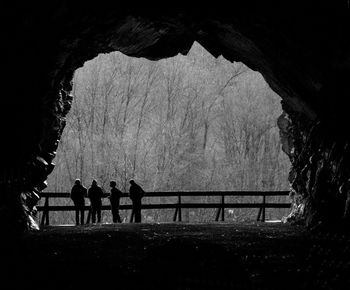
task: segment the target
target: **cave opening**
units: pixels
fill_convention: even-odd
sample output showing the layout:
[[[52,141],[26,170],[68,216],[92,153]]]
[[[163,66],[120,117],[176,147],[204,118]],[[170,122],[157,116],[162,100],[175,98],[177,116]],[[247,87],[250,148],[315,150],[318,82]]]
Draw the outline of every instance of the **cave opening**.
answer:
[[[271,90],[261,74],[252,70],[242,63],[228,61],[223,56],[215,57],[195,41],[187,54],[156,60],[129,57],[120,52],[100,54],[75,71],[72,90],[73,100],[72,107],[67,115],[67,122],[58,147],[54,170],[49,176],[46,192],[69,192],[77,177],[88,188],[92,180],[96,179],[106,193],[110,191],[109,182],[114,179],[122,192],[128,192],[130,178],[137,180],[147,192],[208,191],[289,191],[288,174],[291,165],[288,157],[281,149],[280,133],[276,122],[282,111],[279,96]],[[226,208],[225,213],[227,221],[240,222],[256,220],[258,209],[240,208]],[[216,209],[195,209],[183,209],[183,222],[211,222]],[[173,209],[142,210],[144,222],[166,222],[171,220]],[[50,224],[69,224],[74,222],[74,212],[51,212]],[[278,220],[289,213],[289,208],[275,209],[267,210],[267,219]],[[184,197],[182,202],[219,202],[219,197]],[[227,202],[260,202],[258,197],[232,197],[227,198]],[[276,196],[267,198],[271,202],[289,202],[288,196]],[[68,198],[64,200],[53,200],[50,205],[68,205],[73,203]],[[177,202],[174,197],[158,197],[157,202]],[[111,212],[103,210],[102,221],[111,222]],[[128,221],[129,211],[121,211],[122,220]],[[145,197],[145,203],[156,200]],[[102,203],[107,206],[110,202],[105,198]],[[125,199],[122,204],[129,203]]]
[[[295,219],[308,226],[348,224],[350,215],[349,174],[349,135],[342,129],[347,120],[349,58],[348,17],[343,13],[334,21],[328,21],[329,5],[318,13],[311,13],[297,6],[298,23],[295,23],[295,14],[272,13],[273,9],[264,10],[258,5],[237,3],[237,9],[229,11],[223,6],[191,10],[187,7],[158,8],[161,13],[148,7],[144,9],[128,5],[125,9],[118,4],[108,6],[84,5],[84,9],[77,3],[50,3],[43,5],[31,3],[19,7],[9,7],[8,14],[19,20],[13,27],[8,27],[5,66],[6,75],[3,95],[16,97],[3,98],[2,131],[8,142],[3,142],[5,146],[1,170],[1,215],[9,231],[36,228],[31,219],[37,201],[54,166],[53,161],[66,121],[66,115],[71,105],[72,78],[75,70],[100,53],[119,51],[131,56],[157,60],[188,52],[195,40],[216,57],[223,55],[227,60],[241,62],[255,71],[259,71],[269,85],[282,99],[283,116],[279,120],[282,130],[282,147],[292,161],[289,177]],[[25,77],[20,82],[11,76],[16,75],[20,66]],[[273,7],[285,11],[284,7],[274,3]],[[310,5],[311,11],[315,9],[314,5]],[[35,84],[35,90],[29,89]],[[243,12],[249,10],[249,15]]]
[[[2,110],[0,122],[4,148],[1,161],[0,198],[0,216],[3,228],[2,242],[6,240],[11,247],[3,247],[5,285],[42,289],[48,285],[55,289],[82,286],[110,287],[110,277],[115,277],[113,283],[132,283],[133,288],[155,289],[154,282],[162,284],[160,288],[196,285],[195,289],[215,288],[232,289],[238,284],[238,288],[280,289],[282,284],[289,289],[318,289],[323,287],[342,289],[349,284],[349,237],[341,232],[350,228],[350,135],[347,129],[350,67],[349,1],[339,1],[335,4],[289,3],[288,9],[283,1],[237,1],[228,5],[203,4],[192,9],[176,2],[152,7],[148,2],[142,7],[130,1],[122,4],[116,1],[107,4],[91,2],[53,1],[42,3],[29,1],[25,3],[9,2],[4,5],[3,63]],[[304,226],[260,224],[251,228],[243,224],[219,224],[206,226],[174,223],[159,226],[150,224],[104,227],[55,227],[34,231],[27,231],[38,228],[33,219],[37,202],[46,186],[52,184],[54,159],[64,156],[57,146],[68,140],[67,114],[71,107],[72,78],[76,69],[99,54],[119,51],[129,56],[157,60],[188,53],[195,39],[216,58],[222,55],[231,62],[241,62],[261,74],[269,85],[281,98],[283,113],[278,119],[283,151],[288,155],[292,165],[288,176],[293,206],[289,221],[295,221]],[[203,138],[205,129],[194,131]],[[82,276],[72,275],[78,268]],[[314,231],[323,228],[329,233]],[[56,161],[56,170],[60,170],[60,164]],[[216,123],[211,122],[209,129]]]

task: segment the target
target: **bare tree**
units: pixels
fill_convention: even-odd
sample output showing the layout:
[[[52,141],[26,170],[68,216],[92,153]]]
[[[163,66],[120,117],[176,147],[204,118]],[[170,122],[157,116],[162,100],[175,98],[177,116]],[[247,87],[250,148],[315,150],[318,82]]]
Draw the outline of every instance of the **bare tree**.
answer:
[[[130,178],[140,180],[146,191],[201,190],[284,189],[288,188],[287,177],[289,161],[281,152],[276,120],[281,110],[278,98],[271,90],[259,74],[250,70],[244,64],[227,62],[223,57],[214,58],[199,45],[195,44],[187,56],[180,56],[155,62],[144,59],[133,59],[117,52],[99,56],[76,71],[73,81],[73,106],[67,118],[67,123],[56,157],[56,169],[49,181],[49,190],[69,190],[74,179],[78,177],[88,184],[92,178],[97,178],[102,185],[107,186],[110,179],[115,179],[122,190],[127,192]],[[186,211],[187,220],[193,218],[192,214],[199,215],[205,220],[211,217],[207,210],[197,211]],[[155,220],[169,219],[169,214],[165,212],[153,211]]]

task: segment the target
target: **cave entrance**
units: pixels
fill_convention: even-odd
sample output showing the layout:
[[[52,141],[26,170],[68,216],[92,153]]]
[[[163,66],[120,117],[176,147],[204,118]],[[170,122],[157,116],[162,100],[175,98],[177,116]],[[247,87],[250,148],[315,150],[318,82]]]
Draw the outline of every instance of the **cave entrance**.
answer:
[[[73,80],[73,105],[67,116],[67,123],[58,148],[55,168],[49,177],[47,192],[69,192],[77,177],[86,187],[90,186],[92,179],[96,179],[106,192],[110,191],[109,182],[114,179],[123,193],[128,191],[130,179],[135,179],[147,192],[174,191],[289,190],[287,177],[290,165],[288,157],[282,151],[276,120],[282,112],[279,96],[271,90],[260,73],[253,71],[241,63],[233,63],[222,57],[215,58],[195,41],[188,54],[155,61],[127,56],[119,52],[99,55],[76,70]],[[183,209],[183,221],[194,222],[212,222],[216,209]],[[226,221],[244,221],[256,219],[258,209],[225,209]],[[143,210],[143,222],[171,222],[174,210]],[[74,212],[52,212],[50,219],[52,224],[74,224]],[[280,219],[288,213],[288,209],[272,209],[267,212],[266,219]],[[218,202],[218,197],[186,197],[183,201]],[[252,202],[255,197],[231,197],[226,202]],[[102,222],[112,222],[110,211],[103,211]],[[173,197],[160,197],[158,202],[177,202]],[[130,211],[121,211],[122,220],[129,221]],[[73,204],[69,199],[53,201],[59,204]],[[287,202],[288,197],[270,197],[280,202]],[[104,204],[109,205],[109,200],[105,199]]]

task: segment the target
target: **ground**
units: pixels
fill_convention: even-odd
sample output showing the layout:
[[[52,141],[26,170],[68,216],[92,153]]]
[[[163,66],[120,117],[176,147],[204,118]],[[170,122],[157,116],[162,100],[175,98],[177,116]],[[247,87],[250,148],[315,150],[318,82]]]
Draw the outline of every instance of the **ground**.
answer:
[[[248,223],[244,224],[228,223],[198,224],[167,223],[163,224],[111,224],[76,226],[49,226],[37,231],[27,233],[3,251],[9,259],[5,259],[6,267],[1,272],[4,276],[1,289],[133,289],[139,288],[146,289],[350,289],[350,239],[348,234],[310,233],[301,227],[278,223]]]

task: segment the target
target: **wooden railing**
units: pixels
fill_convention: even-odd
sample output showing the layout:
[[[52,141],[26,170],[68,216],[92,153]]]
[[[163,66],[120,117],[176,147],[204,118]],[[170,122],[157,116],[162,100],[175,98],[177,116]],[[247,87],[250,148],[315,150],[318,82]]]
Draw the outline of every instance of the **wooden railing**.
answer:
[[[146,203],[142,204],[142,209],[174,209],[173,222],[182,221],[182,209],[189,208],[212,208],[217,209],[215,219],[215,221],[225,221],[225,209],[230,208],[255,208],[259,209],[257,217],[257,221],[265,221],[266,213],[266,208],[290,208],[291,203],[267,202],[265,197],[272,196],[288,196],[290,191],[217,191],[205,192],[195,191],[193,192],[147,192],[145,197],[177,197],[177,203]],[[74,205],[50,205],[49,200],[51,198],[70,198],[70,193],[41,192],[41,197],[46,199],[43,206],[38,206],[37,209],[42,212],[41,225],[50,225],[49,215],[50,211],[74,211],[75,209]],[[220,203],[204,202],[182,202],[182,197],[201,197],[199,196],[214,197],[220,197]],[[248,197],[261,197],[261,202],[225,202],[225,197]],[[132,210],[132,204],[120,204],[120,210]],[[90,206],[85,206],[85,210],[89,211],[87,222],[89,224],[91,215]],[[101,210],[110,210],[110,205],[103,205]],[[124,194],[120,199],[128,198],[128,194]],[[133,213],[131,213],[130,222],[133,222]]]

